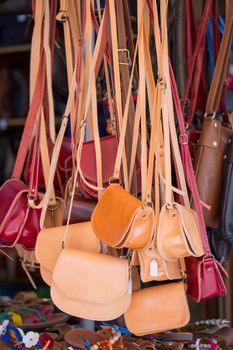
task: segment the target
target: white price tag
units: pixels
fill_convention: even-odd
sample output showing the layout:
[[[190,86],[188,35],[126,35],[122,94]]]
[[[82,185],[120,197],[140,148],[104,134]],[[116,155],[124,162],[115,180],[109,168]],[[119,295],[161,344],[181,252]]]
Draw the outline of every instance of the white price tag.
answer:
[[[153,276],[158,276],[158,265],[156,261],[156,260],[153,259],[150,264],[150,275]]]

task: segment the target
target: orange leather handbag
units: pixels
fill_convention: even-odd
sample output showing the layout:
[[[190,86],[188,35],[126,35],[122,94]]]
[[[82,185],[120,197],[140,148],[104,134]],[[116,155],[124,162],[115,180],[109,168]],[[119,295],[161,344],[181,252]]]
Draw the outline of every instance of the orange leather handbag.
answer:
[[[52,228],[44,229],[39,233],[36,244],[35,251],[37,261],[40,263],[40,272],[43,279],[47,284],[51,286],[52,282],[52,276],[54,268],[62,249],[62,240],[67,226],[61,226]],[[68,248],[78,249],[93,252],[99,253],[101,249],[100,243],[98,239],[95,235],[92,229],[90,222],[86,222],[82,223],[73,224],[68,226],[67,239],[66,243]]]
[[[183,281],[171,283],[146,288],[133,292],[130,306],[124,315],[127,328],[134,334],[138,336],[162,332],[173,329],[185,326],[189,322],[190,316],[186,293],[186,287]]]
[[[101,199],[94,210],[91,219],[93,229],[99,239],[104,243],[111,247],[120,248],[124,247],[126,248],[137,249],[145,247],[151,239],[153,228],[154,213],[152,208],[148,206],[143,207],[142,202],[123,189],[120,185],[112,184],[105,191]]]

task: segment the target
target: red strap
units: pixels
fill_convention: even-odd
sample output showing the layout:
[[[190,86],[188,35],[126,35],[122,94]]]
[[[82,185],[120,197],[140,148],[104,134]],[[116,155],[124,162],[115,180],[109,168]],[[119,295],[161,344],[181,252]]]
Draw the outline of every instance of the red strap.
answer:
[[[200,228],[204,249],[207,254],[211,254],[211,252],[208,240],[204,218],[201,203],[199,194],[197,186],[194,172],[188,144],[188,137],[185,126],[183,114],[179,99],[178,92],[171,64],[169,65],[170,71],[171,84],[174,100],[175,106],[178,118],[180,133],[181,154],[184,167],[185,171],[186,179],[193,197],[195,207]]]
[[[204,54],[199,50],[203,49],[205,40],[205,36],[207,28],[207,26],[213,4],[213,0],[207,0],[205,4],[205,6],[202,17],[199,29],[195,47],[194,53],[193,53],[191,65],[189,73],[187,80],[187,84],[184,99],[183,97],[182,108],[183,112],[184,110],[186,101],[188,97],[193,79],[195,68],[198,56],[198,54],[200,55],[199,60],[201,60],[201,54]],[[200,82],[201,69],[200,69],[198,70],[197,71],[198,75],[195,74],[196,79]],[[193,117],[194,116],[190,114],[189,119],[186,121],[190,124],[192,121]],[[195,105],[196,107],[196,103],[195,101]],[[195,107],[191,107],[194,108],[195,110]]]
[[[194,49],[194,43],[196,42],[197,34],[198,31],[196,22],[195,17],[192,0],[186,0],[185,3],[185,45],[186,71],[186,75],[189,76],[190,74],[190,70],[192,61],[192,57]]]
[[[42,103],[44,93],[45,73],[45,57],[43,50],[40,60],[40,64],[38,72],[38,75],[31,104],[29,110],[26,121],[21,140],[13,170],[12,174],[12,178],[20,178],[22,174],[23,169],[27,154],[32,135],[32,131],[34,127],[37,115],[40,107]]]

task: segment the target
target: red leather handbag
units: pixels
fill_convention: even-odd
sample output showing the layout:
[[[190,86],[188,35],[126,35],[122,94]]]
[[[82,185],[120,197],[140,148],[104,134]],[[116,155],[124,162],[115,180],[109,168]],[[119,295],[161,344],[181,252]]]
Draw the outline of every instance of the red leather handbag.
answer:
[[[205,252],[204,256],[199,258],[189,257],[185,259],[187,273],[188,293],[196,302],[218,296],[224,296],[227,292],[224,282],[223,277],[227,277],[228,275],[224,268],[214,257],[211,253],[206,230],[202,207],[192,164],[192,162],[187,141],[187,137],[182,110],[179,100],[178,93],[174,76],[171,66],[170,67],[170,75],[173,94],[178,120],[180,131],[180,139],[182,160],[184,165],[185,173],[188,185],[192,194],[195,207],[200,228],[202,240]]]
[[[26,185],[20,180],[30,141],[31,135],[31,131],[35,125],[37,114],[42,103],[45,83],[45,57],[44,52],[42,52],[38,74],[34,93],[28,114],[14,167],[12,178],[6,181],[2,186],[0,190],[0,201],[1,205],[0,214],[0,246],[3,248],[9,248],[14,247],[16,243],[20,243],[25,248],[29,250],[33,249],[35,246],[36,237],[40,230],[39,225],[41,210],[36,210],[29,207],[28,202],[28,198],[39,199],[37,196],[37,166],[36,162],[32,163],[33,172],[30,179],[30,186]],[[34,147],[33,160],[35,161],[37,152]],[[38,140],[38,131],[37,133],[37,142]]]
[[[111,178],[113,174],[118,145],[116,135],[100,138],[101,149],[102,165],[102,175],[103,187],[107,187]],[[86,181],[92,185],[97,186],[96,160],[95,150],[95,146],[94,141],[83,142],[81,155],[80,166],[82,173]],[[89,187],[84,182],[79,175],[78,182],[79,188],[85,198],[98,198],[98,192]]]
[[[10,179],[4,183],[0,190],[0,200],[1,204],[0,217],[0,247],[5,248],[10,248],[15,246],[15,244],[21,244],[25,249],[30,250],[34,249],[37,236],[40,230],[40,224],[39,226],[41,210],[37,210],[33,209],[28,206],[28,198],[29,190],[28,186],[18,179]]]

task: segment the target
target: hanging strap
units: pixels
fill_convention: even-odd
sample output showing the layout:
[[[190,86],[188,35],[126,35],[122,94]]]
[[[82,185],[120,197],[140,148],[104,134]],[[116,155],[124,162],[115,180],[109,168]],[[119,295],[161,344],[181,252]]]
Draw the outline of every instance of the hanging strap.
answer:
[[[190,65],[190,67],[187,78],[187,82],[186,89],[182,104],[182,110],[184,111],[187,99],[190,92],[191,85],[196,87],[192,100],[191,112],[190,113],[187,121],[188,125],[192,123],[192,120],[194,115],[194,111],[196,106],[197,92],[197,88],[200,82],[203,63],[203,56],[205,39],[207,28],[208,22],[210,17],[211,11],[213,4],[213,0],[206,0],[204,9],[200,24],[194,51]],[[195,67],[197,68],[195,72]],[[188,66],[188,61],[187,64]]]
[[[213,77],[210,88],[206,106],[206,111],[207,115],[210,114],[216,113],[218,110],[224,82],[227,70],[232,37],[233,31],[233,15],[232,17],[233,9],[233,0],[229,0],[228,8],[226,15],[226,23],[224,33],[221,42],[218,56],[215,68]]]

